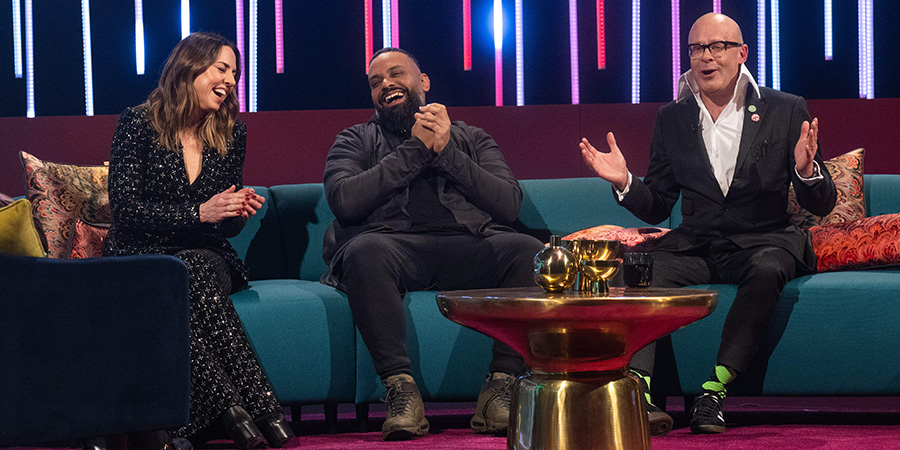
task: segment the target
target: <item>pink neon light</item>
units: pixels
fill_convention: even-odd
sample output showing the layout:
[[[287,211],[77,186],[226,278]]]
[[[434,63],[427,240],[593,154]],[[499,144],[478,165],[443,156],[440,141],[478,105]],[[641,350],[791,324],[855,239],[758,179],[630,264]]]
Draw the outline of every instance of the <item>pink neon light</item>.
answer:
[[[364,16],[365,38],[365,71],[368,75],[369,62],[373,54],[373,21],[372,0],[364,0]]]
[[[399,41],[399,35],[398,6],[398,0],[391,0],[391,42],[393,47],[400,48]]]
[[[503,106],[503,91],[502,68],[502,48],[500,49],[495,49],[495,106]]]
[[[672,54],[673,100],[677,99],[677,95],[678,81],[680,77],[681,67],[681,52],[679,48],[680,40],[680,4],[679,0],[671,0],[671,13],[672,29],[671,33],[672,45]]]
[[[463,32],[464,56],[464,70],[472,70],[472,46],[471,23],[471,0],[463,0]]]
[[[721,0],[713,0],[713,12],[721,14]]]
[[[284,49],[283,26],[283,13],[282,0],[275,0],[275,28],[276,50],[276,73],[284,73]]]
[[[602,70],[606,68],[605,34],[605,15],[604,0],[597,0],[596,4],[597,24],[597,40],[598,62],[598,69]]]
[[[236,30],[237,42],[236,44],[240,54],[240,64],[243,73],[245,70],[245,53],[244,49],[245,35],[244,31],[245,27],[244,20],[244,11],[243,0],[236,0]],[[241,76],[237,86],[239,103],[239,112],[246,112],[246,88],[245,77]]]

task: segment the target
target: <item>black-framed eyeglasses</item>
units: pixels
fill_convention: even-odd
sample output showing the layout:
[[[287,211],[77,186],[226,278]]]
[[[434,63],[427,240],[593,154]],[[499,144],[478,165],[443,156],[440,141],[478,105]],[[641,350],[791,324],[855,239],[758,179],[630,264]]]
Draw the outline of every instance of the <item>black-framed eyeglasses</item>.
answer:
[[[722,56],[729,47],[734,47],[741,46],[744,44],[730,41],[716,41],[708,44],[689,44],[687,47],[688,56],[692,59],[697,59],[701,58],[705,51],[708,49],[712,57],[717,58]]]

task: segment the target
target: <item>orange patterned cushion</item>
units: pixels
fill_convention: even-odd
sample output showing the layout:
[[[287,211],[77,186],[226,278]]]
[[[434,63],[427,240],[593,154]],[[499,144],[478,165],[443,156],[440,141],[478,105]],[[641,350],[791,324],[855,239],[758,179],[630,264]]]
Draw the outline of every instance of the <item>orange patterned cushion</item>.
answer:
[[[74,221],[79,218],[91,223],[111,223],[111,215],[107,190],[108,174],[108,166],[85,166],[62,164],[43,161],[23,151],[20,155],[25,172],[26,188],[26,196],[31,201],[33,215],[40,223],[48,245],[49,257],[66,259],[67,244],[71,236]]]
[[[866,217],[866,210],[863,187],[863,169],[864,149],[860,148],[825,161],[825,165],[833,179],[837,192],[837,202],[832,212],[823,217],[817,216],[800,207],[796,199],[796,195],[792,185],[789,194],[789,210],[793,215],[792,223],[803,228],[819,225],[848,222]]]
[[[855,221],[810,227],[814,251],[817,257],[817,270],[820,272],[857,269],[871,267],[896,265],[900,263],[900,213],[896,213],[865,218]]]
[[[618,240],[623,248],[623,252],[650,252],[660,238],[670,230],[665,228],[648,227],[634,228],[625,228],[613,225],[601,225],[575,232],[563,238],[565,240],[589,239],[592,240]]]
[[[77,219],[72,230],[72,237],[69,242],[68,249],[66,253],[70,259],[79,259],[101,257],[103,248],[104,241],[109,231],[109,224],[90,224],[80,219]]]

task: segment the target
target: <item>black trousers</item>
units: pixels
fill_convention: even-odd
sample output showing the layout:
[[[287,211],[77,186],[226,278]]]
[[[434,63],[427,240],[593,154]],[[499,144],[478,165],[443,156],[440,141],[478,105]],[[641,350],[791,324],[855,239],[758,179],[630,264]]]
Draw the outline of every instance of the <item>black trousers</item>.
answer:
[[[342,259],[335,268],[335,273],[348,297],[354,319],[363,340],[371,354],[376,371],[382,379],[395,374],[410,372],[410,361],[406,346],[406,321],[402,300],[402,292],[431,289],[446,290],[533,286],[533,257],[543,248],[543,244],[532,236],[505,231],[485,238],[468,234],[404,233],[370,233],[359,235],[350,241]],[[525,370],[523,358],[506,344],[495,340],[490,370],[518,374]]]
[[[663,287],[678,287],[698,284],[717,283],[738,284],[737,294],[724,322],[717,358],[717,363],[726,365],[740,372],[746,369],[756,352],[775,312],[782,287],[799,273],[798,262],[788,251],[778,247],[757,247],[742,249],[725,239],[717,239],[706,247],[694,251],[675,253],[660,251],[653,251],[653,285]],[[631,362],[631,367],[652,373],[655,353],[655,342],[635,354]]]

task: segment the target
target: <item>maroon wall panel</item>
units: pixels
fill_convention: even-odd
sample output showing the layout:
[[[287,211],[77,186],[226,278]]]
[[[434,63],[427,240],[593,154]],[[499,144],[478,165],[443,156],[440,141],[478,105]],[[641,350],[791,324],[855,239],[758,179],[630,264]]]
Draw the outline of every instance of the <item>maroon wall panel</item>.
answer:
[[[645,175],[654,117],[660,103],[634,104],[553,105],[513,107],[453,107],[448,110],[450,118],[483,128],[495,138],[516,176],[522,179],[590,176],[581,160],[577,145],[581,137],[587,137],[596,146],[606,152],[606,132],[613,131],[631,170],[637,175]],[[244,174],[245,184],[266,186],[294,183],[321,182],[325,158],[337,134],[344,128],[368,120],[372,110],[319,110],[246,113],[241,116],[248,126],[248,150]],[[44,160],[80,164],[95,164],[108,160],[109,148],[117,116],[78,117],[0,118],[0,192],[15,196],[24,194],[23,175],[17,151],[25,150]],[[900,99],[851,100],[810,100],[809,105],[812,114],[820,119],[820,140],[823,156],[827,159],[858,147],[866,147],[865,173],[900,173],[900,159],[893,153],[900,143],[900,128],[896,119],[900,114]]]

